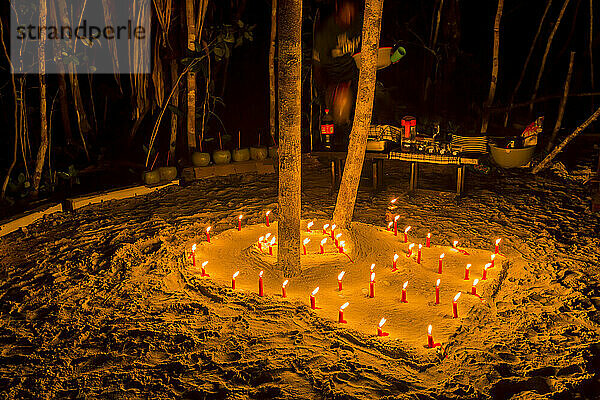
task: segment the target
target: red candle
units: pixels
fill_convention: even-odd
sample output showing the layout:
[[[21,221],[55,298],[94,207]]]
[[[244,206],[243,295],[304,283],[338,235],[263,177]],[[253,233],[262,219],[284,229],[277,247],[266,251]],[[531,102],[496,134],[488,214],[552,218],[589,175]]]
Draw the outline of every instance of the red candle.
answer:
[[[406,289],[408,285],[408,281],[406,281],[403,286],[402,292],[402,296],[401,301],[403,303],[407,303],[407,300]]]
[[[411,228],[411,226],[409,226],[405,228],[404,233],[404,243],[408,243],[408,232]]]
[[[282,297],[284,298],[288,297],[287,296],[286,288],[289,282],[289,280],[285,280],[282,285]]]
[[[268,227],[270,226],[269,221],[269,215],[271,212],[272,211],[267,211],[266,214],[266,226]]]
[[[321,240],[320,245],[320,253],[323,254],[324,254],[324,244],[326,243],[327,239],[328,238],[325,238]]]
[[[491,268],[492,263],[489,263],[484,266],[483,271],[482,280],[487,280],[487,272],[488,268]]]
[[[315,296],[319,290],[319,287],[318,287],[311,293],[310,298],[311,309],[316,309],[316,301]]]
[[[334,239],[336,225],[334,223],[331,227],[331,239]]]
[[[414,245],[414,243],[413,243],[409,245],[408,249],[409,251],[407,256],[408,258],[412,257]]]
[[[387,229],[387,231],[391,231],[393,222],[391,220],[388,224]]]
[[[202,277],[209,277],[210,275],[205,272],[205,268],[208,263],[208,261],[204,261],[201,266],[202,273],[201,274]]]
[[[335,235],[335,246],[338,247],[339,247],[339,238],[340,238],[342,234],[340,233],[339,233]]]
[[[345,271],[342,271],[338,276],[338,290],[341,291],[342,291],[342,280],[345,274]]]
[[[441,280],[439,278],[436,283],[436,288],[435,292],[436,298],[435,304],[440,304],[439,297],[439,288]]]
[[[392,272],[393,272],[397,270],[397,259],[399,258],[398,254],[394,254],[393,261],[393,265]]]
[[[306,245],[310,242],[310,239],[309,238],[305,238],[303,241],[303,254],[306,255],[307,253]]]
[[[314,222],[310,221],[312,222],[308,222],[307,227],[307,233],[312,233],[311,228],[314,224]]]
[[[264,240],[264,236],[260,236],[262,237],[259,237],[258,242],[258,247],[261,252],[262,252],[262,243]]]
[[[276,241],[276,237],[273,237],[269,243],[269,255],[273,255],[273,249],[272,251],[273,245],[274,245]]]
[[[375,273],[373,272],[371,273],[370,286],[369,297],[372,298],[374,298],[374,289],[375,277]]]
[[[329,226],[329,224],[325,224],[322,229],[322,231],[323,235],[327,235],[327,229]]]
[[[372,263],[370,267],[370,271],[373,272],[375,267],[375,263]]]
[[[206,234],[207,242],[210,243],[210,233],[209,233],[211,229],[210,225],[209,227],[206,228]]]
[[[197,244],[193,244],[192,247],[192,254],[189,256],[192,258],[193,262],[193,268],[195,271],[196,267],[196,258],[195,251],[197,246],[195,245]]]
[[[345,241],[340,241],[340,244],[338,250],[339,248],[339,253],[344,253]]]
[[[259,296],[264,296],[263,279],[263,271],[260,271],[259,276]]]
[[[386,323],[386,319],[384,318],[382,318],[379,323],[378,326],[378,336],[382,337],[384,336],[388,336],[389,334],[390,333],[383,332],[382,328],[385,323]]]
[[[454,241],[453,242],[453,249],[457,249],[457,247],[458,241],[456,240]]]
[[[434,342],[432,334],[432,325],[429,325],[428,330],[428,347],[430,348],[434,348]]]
[[[495,262],[496,254],[491,254],[491,259],[490,268],[493,268],[495,266]]]
[[[399,217],[397,214],[394,218],[394,235],[397,236],[397,221],[399,218]]]
[[[421,263],[422,251],[422,246],[420,243],[418,246],[417,260],[417,264],[419,264]]]
[[[477,293],[476,286],[479,281],[479,279],[474,279],[471,290],[471,294],[473,295],[477,295]]]
[[[445,254],[443,252],[439,257],[438,269],[438,273],[441,274],[442,274],[443,260],[443,259],[445,256]]]
[[[467,264],[465,267],[464,280],[469,280],[469,275],[471,264]]]
[[[430,245],[431,233],[428,233],[426,239],[426,247],[429,248],[430,248]]]
[[[347,323],[346,319],[345,321],[344,318],[344,309],[349,305],[348,301],[341,306],[339,310],[339,314],[338,323]]]
[[[241,220],[242,222],[243,215],[239,215],[238,220],[238,231],[241,231]]]
[[[268,242],[270,235],[271,237],[271,233],[267,233],[264,238],[266,242],[267,240]]]
[[[395,204],[398,199],[399,198],[395,198],[390,201],[390,202],[393,206]]]
[[[461,294],[461,292],[460,292],[454,297],[453,302],[453,318],[458,318],[457,302]]]
[[[499,254],[499,245],[501,241],[501,240],[499,237],[497,240],[496,238],[495,245],[495,254]]]
[[[237,271],[233,274],[232,279],[232,289],[235,290],[236,288],[236,278],[239,274],[239,271]]]

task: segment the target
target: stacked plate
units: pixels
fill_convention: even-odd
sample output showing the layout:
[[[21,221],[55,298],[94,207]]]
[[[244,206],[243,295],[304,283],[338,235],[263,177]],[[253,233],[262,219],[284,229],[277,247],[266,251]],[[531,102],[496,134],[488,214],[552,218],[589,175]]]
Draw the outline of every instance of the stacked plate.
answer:
[[[467,153],[481,153],[483,154],[488,152],[487,147],[487,136],[482,136],[474,137],[468,136],[452,135],[451,145],[455,146],[459,146],[462,148],[462,152]]]

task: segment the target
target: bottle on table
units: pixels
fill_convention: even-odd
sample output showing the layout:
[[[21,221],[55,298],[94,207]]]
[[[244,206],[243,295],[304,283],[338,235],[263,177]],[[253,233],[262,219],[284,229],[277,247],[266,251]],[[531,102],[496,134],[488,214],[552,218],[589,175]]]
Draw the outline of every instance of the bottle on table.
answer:
[[[329,113],[329,109],[325,109],[325,114],[321,120],[321,143],[322,147],[326,150],[332,150],[334,133],[334,122],[332,117]]]

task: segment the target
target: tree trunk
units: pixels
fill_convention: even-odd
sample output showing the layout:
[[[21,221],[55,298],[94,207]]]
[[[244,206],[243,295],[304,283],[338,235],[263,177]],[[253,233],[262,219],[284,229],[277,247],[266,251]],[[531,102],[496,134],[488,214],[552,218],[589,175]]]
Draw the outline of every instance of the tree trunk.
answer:
[[[376,64],[378,52],[383,4],[383,0],[366,0],[362,33],[361,62],[354,119],[348,149],[348,153],[338,195],[333,217],[333,223],[342,228],[348,228],[352,218],[363,164],[372,112],[376,79]]]
[[[271,21],[271,30],[269,54],[269,77],[270,99],[270,133],[273,143],[276,144],[275,138],[276,132],[276,91],[275,68],[275,52],[276,44],[277,22],[277,0],[272,0]]]
[[[492,64],[492,70],[489,94],[488,93],[488,98],[484,106],[481,131],[483,133],[487,133],[490,114],[489,109],[492,105],[494,101],[498,75],[499,63],[500,28],[500,26],[503,10],[504,0],[499,0],[495,19],[494,30],[493,55]]]
[[[10,74],[11,88],[13,93],[14,105],[14,133],[13,156],[12,162],[9,167],[0,192],[0,200],[4,200],[8,184],[10,180],[10,176],[17,160],[17,154],[19,130],[19,120],[18,113],[19,107],[15,79],[15,74]],[[0,40],[4,54],[12,70],[14,69],[4,40],[4,24],[0,18]]]
[[[45,50],[46,42],[46,35],[40,35],[38,50],[39,73],[40,93],[40,145],[38,150],[33,178],[32,187],[33,195],[37,196],[41,179],[42,172],[48,148],[48,129],[47,110],[46,87],[46,65],[45,60],[46,54]],[[39,27],[46,27],[47,11],[47,7],[46,0],[40,0],[39,19]]]
[[[589,39],[589,53],[590,65],[591,83],[591,87],[593,91],[595,85],[594,80],[594,73],[593,50],[593,0],[590,0],[589,7],[590,14]]]
[[[178,116],[176,112],[171,113],[170,138],[170,144],[169,148],[171,160],[175,161],[176,153],[177,132],[178,128]],[[177,85],[178,77],[178,67],[177,60],[173,59],[170,66],[171,76],[171,83],[174,88]],[[178,88],[176,92],[171,99],[171,105],[178,109],[179,104],[179,91]]]
[[[567,76],[565,82],[563,95],[560,102],[558,114],[556,122],[546,148],[547,151],[550,151],[553,143],[561,126],[569,91],[573,68],[575,52],[571,52],[570,59]]]
[[[278,265],[286,277],[297,276],[301,272],[300,261],[300,223],[301,201],[301,64],[302,60],[301,43],[302,11],[302,0],[282,0],[279,7],[279,27],[278,44],[279,66],[278,73],[279,95],[279,186]]]
[[[190,152],[195,151],[197,146],[196,143],[196,73],[193,71],[189,71],[187,75],[187,121],[188,143],[188,148]],[[186,0],[187,37],[187,48],[189,53],[195,53],[196,31],[194,0]]]
[[[551,45],[556,32],[562,20],[565,11],[567,6],[568,6],[569,0],[565,0],[563,4],[562,8],[551,32],[544,52],[541,65],[539,70],[531,100],[535,100],[537,96],[538,91],[543,73]],[[533,102],[530,106],[530,114],[533,110]]]

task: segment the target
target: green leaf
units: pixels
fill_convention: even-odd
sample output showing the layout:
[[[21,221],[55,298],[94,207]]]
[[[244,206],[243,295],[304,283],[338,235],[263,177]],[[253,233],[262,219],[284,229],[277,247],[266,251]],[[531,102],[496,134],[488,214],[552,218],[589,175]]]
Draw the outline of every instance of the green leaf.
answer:
[[[23,184],[25,181],[25,175],[22,173],[20,173],[17,178],[17,182],[20,184]]]
[[[243,28],[244,26],[244,22],[242,20],[238,20],[237,23],[240,28]]]
[[[184,112],[175,106],[171,104],[170,103],[167,107],[167,109],[178,116],[182,117],[184,116]],[[147,149],[144,145],[144,152],[147,152]]]

